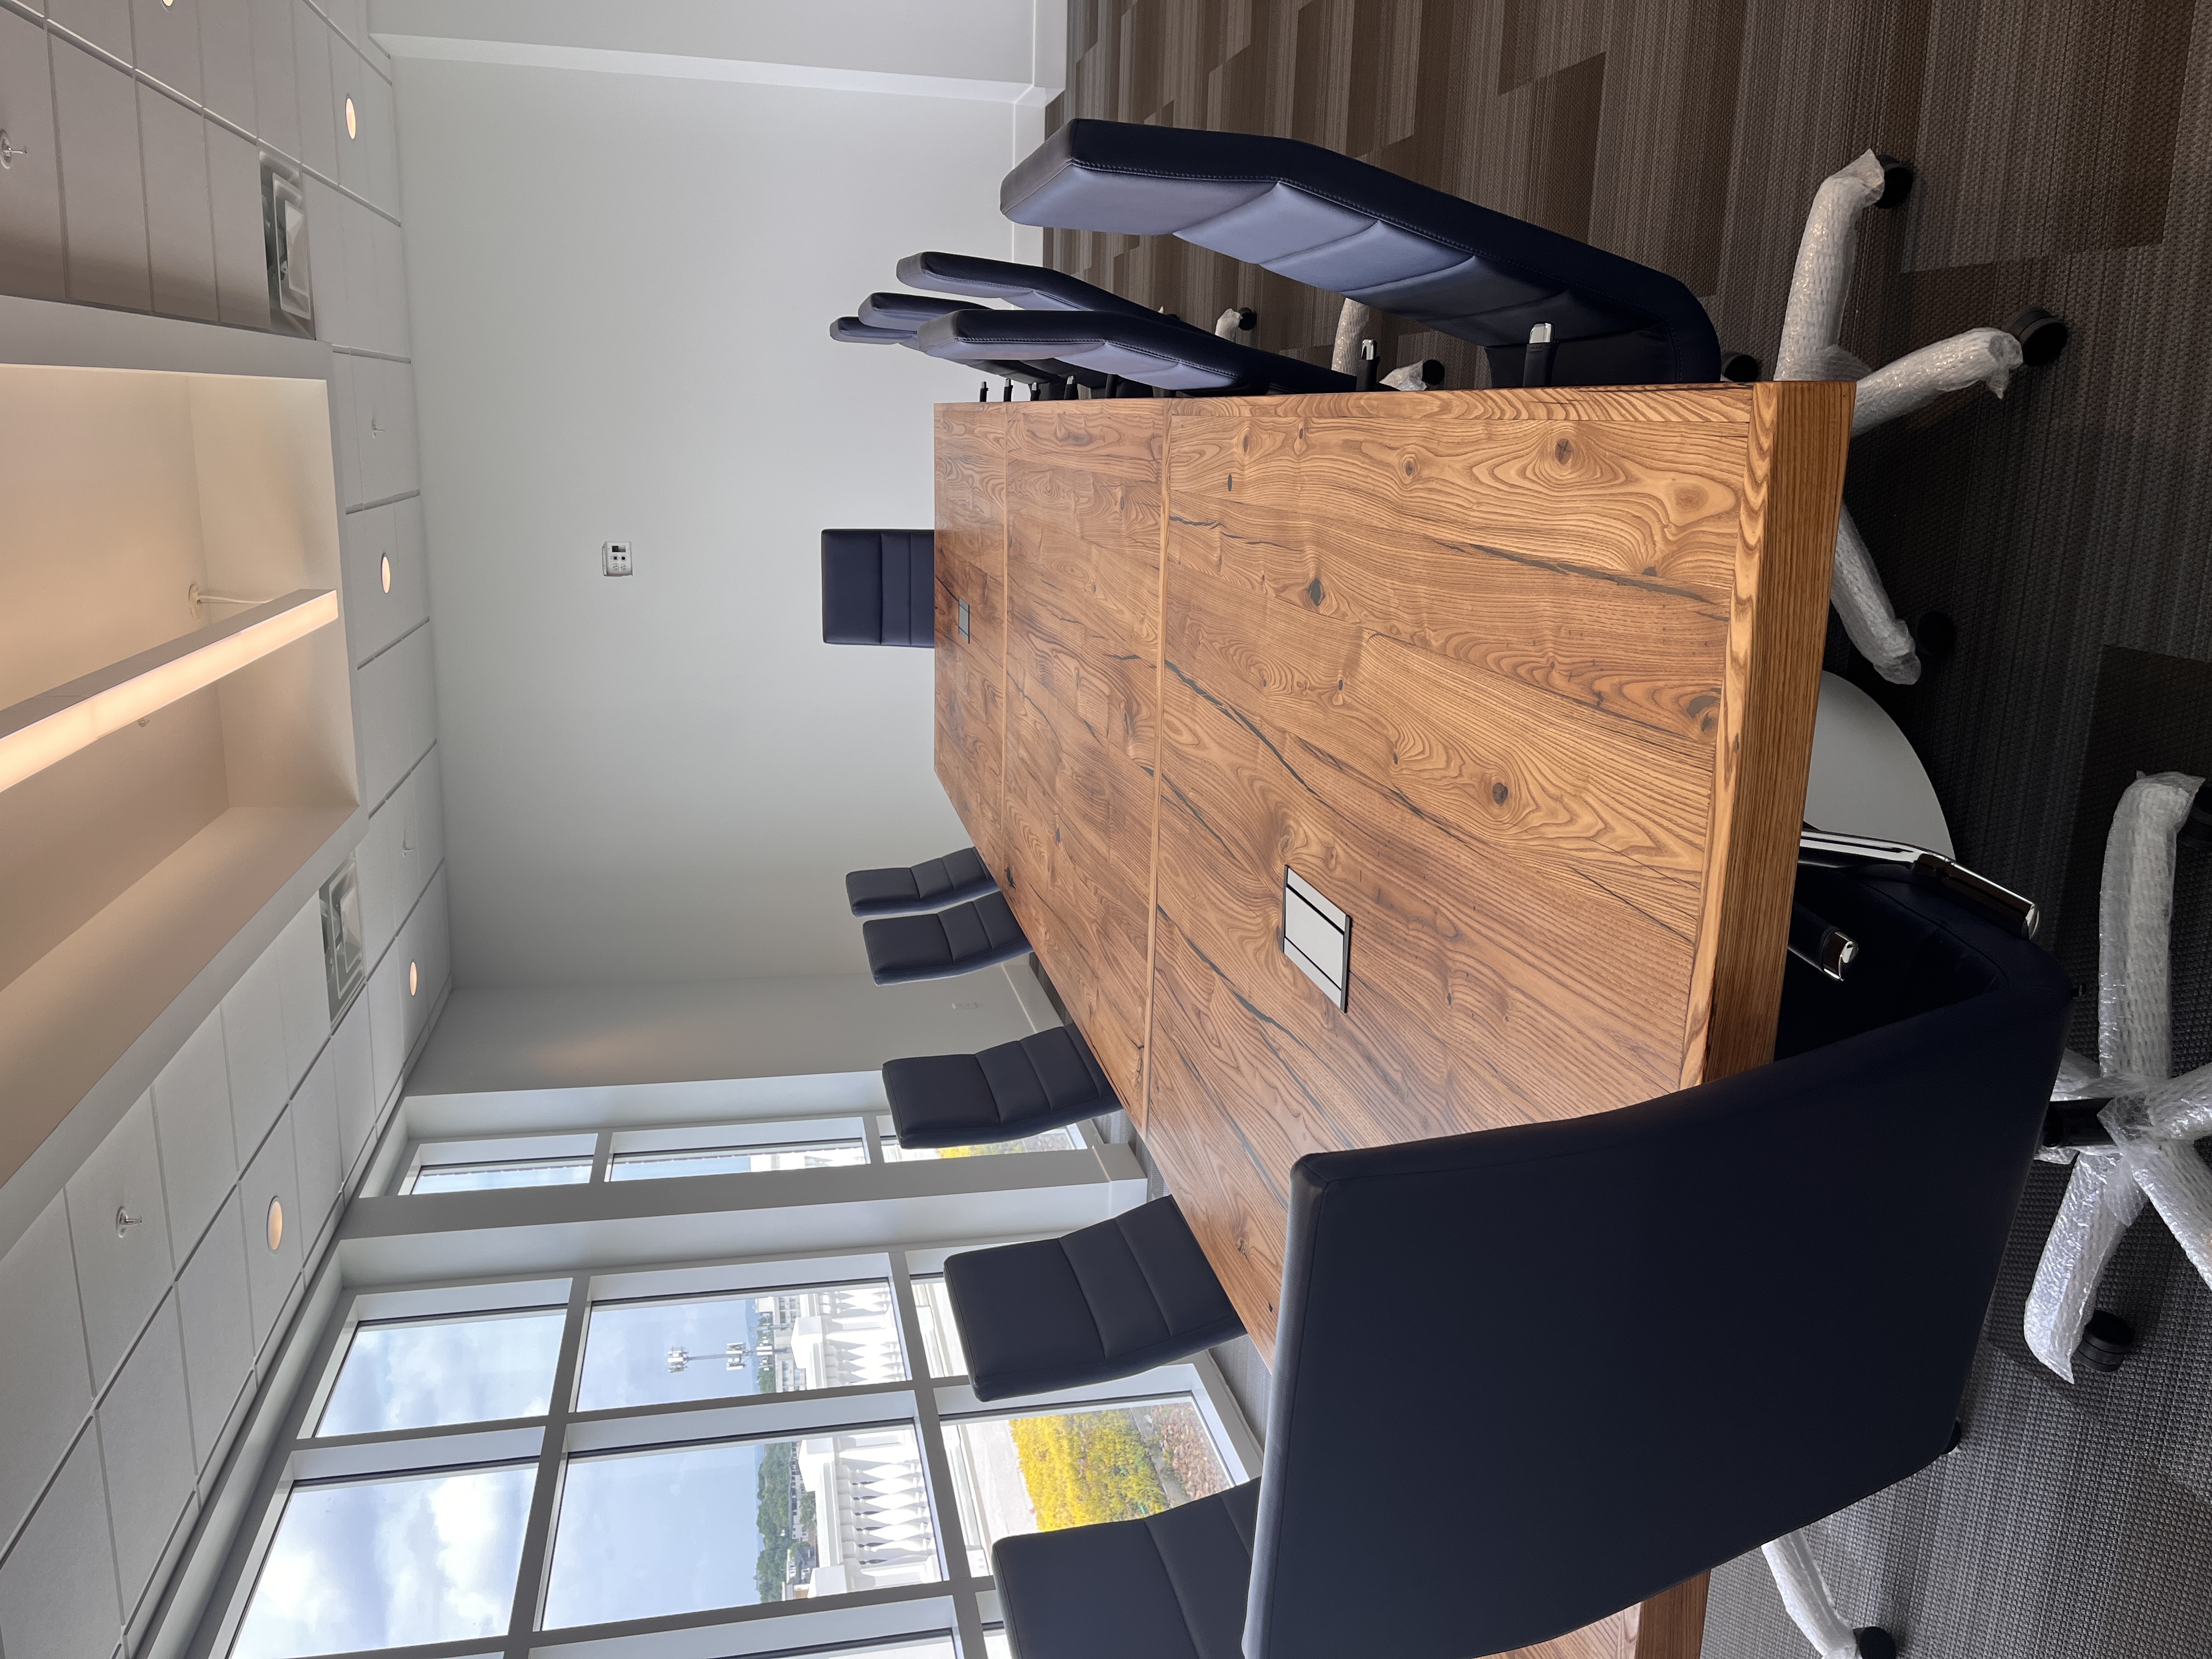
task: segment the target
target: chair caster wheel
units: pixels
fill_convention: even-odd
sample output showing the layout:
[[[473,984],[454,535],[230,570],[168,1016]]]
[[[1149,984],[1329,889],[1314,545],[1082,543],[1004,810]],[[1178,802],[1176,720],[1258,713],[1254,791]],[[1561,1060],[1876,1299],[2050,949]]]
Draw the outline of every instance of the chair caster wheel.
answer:
[[[2106,1310],[2099,1310],[2093,1314],[2087,1324],[2078,1354],[2091,1367],[2107,1375],[2117,1371],[2139,1344],[2136,1334],[2130,1322]]]
[[[1891,1634],[1881,1627],[1864,1627],[1853,1631],[1856,1650],[1861,1659],[1897,1659],[1899,1646]]]
[[[1957,641],[1957,624],[1947,612],[1930,609],[1906,619],[1906,624],[1924,670],[1939,665],[1952,654]]]
[[[1755,382],[1759,379],[1762,366],[1759,358],[1749,354],[1739,352],[1723,353],[1720,366],[1720,374],[1723,380],[1741,384]]]
[[[1882,191],[1874,205],[1886,210],[1893,210],[1903,205],[1909,198],[1917,177],[1917,172],[1910,162],[1894,157],[1878,154],[1877,158],[1883,170]]]
[[[1237,327],[1241,331],[1250,331],[1255,329],[1259,318],[1255,310],[1249,307],[1239,307],[1237,315]]]
[[[2031,306],[2021,310],[2004,327],[2020,343],[2026,365],[2032,367],[2045,365],[2057,358],[2070,338],[2070,331],[2065,321],[2044,309]]]

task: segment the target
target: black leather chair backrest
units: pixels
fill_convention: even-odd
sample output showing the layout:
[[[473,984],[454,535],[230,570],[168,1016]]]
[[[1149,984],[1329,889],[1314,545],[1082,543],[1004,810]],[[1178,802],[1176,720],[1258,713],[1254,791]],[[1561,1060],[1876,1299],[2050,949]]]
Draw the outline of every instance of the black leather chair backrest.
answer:
[[[1006,1628],[1017,1659],[1242,1659],[1238,1641],[1243,1611],[1243,1589],[1250,1569],[1258,1483],[1247,1482],[1149,1516],[1003,1539],[994,1547],[993,1563]],[[1358,1573],[1349,1565],[1340,1594],[1353,1595]],[[1380,1649],[1363,1648],[1339,1656],[1348,1659]]]
[[[1096,1059],[1073,1027],[1063,1024],[973,1054],[904,1057],[887,1060],[881,1071],[898,1142],[909,1148],[960,1146],[1026,1137],[1120,1109],[1120,1101]]]
[[[975,256],[927,252],[903,258],[896,268],[899,281],[929,292],[1001,300],[1019,309],[1112,313],[1158,319],[1161,313],[1071,275],[1044,267]]]
[[[921,324],[915,337],[917,348],[934,356],[973,363],[1006,356],[1049,357],[1094,371],[1172,391],[1322,392],[1355,390],[1354,378],[1300,360],[1248,347],[1150,313],[971,309],[954,311]]]
[[[829,529],[822,532],[823,624],[824,643],[932,647],[934,643],[933,530]]]
[[[911,866],[876,868],[848,872],[845,882],[851,914],[857,917],[920,914],[939,909],[997,890],[997,883],[975,848],[969,846]]]
[[[1945,1451],[2057,1066],[2072,988],[2047,953],[1910,876],[1805,870],[1797,896],[1863,946],[1843,985],[1792,963],[1782,1025],[1793,1052],[1769,1066],[1620,1111],[1428,1142],[1307,1157],[1294,1167],[1272,1407],[1244,1649],[1251,1659],[1317,1659],[1370,1650],[1401,1659],[1464,1659],[1552,1639],[1861,1499]]]
[[[1001,209],[1016,223],[1146,234],[1169,234],[1489,348],[1492,380],[1502,386],[1523,383],[1523,354],[1532,324],[1553,325],[1550,382],[1558,385],[1704,381],[1718,378],[1719,349],[1710,319],[1692,292],[1675,278],[1576,240],[1461,199],[1321,147],[1291,139],[1077,118],[1062,125],[1004,179]]]
[[[981,897],[935,913],[870,919],[862,923],[863,943],[875,983],[889,984],[956,976],[1029,953],[1030,946],[1003,893],[995,889]]]
[[[946,1285],[975,1395],[989,1401],[1111,1381],[1176,1360],[1243,1334],[1243,1325],[1171,1195],[1060,1237],[955,1254],[945,1261]]]

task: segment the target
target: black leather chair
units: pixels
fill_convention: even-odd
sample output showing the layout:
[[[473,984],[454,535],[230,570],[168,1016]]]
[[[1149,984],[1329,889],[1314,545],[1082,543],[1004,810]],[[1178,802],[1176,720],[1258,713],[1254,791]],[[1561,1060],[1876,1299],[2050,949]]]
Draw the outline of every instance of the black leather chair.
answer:
[[[1018,1659],[1244,1659],[1240,1644],[1261,1489],[1254,1480],[1149,1516],[1064,1531],[1008,1537],[994,1547],[994,1559],[1005,1626]],[[1341,1568],[1338,1594],[1356,1596],[1358,1572]],[[1340,1659],[1384,1650],[1370,1645],[1337,1656]]]
[[[899,1144],[910,1148],[951,1147],[1019,1139],[1118,1109],[1121,1103],[1102,1068],[1072,1026],[1060,1026],[976,1053],[894,1059],[883,1066],[883,1079]]]
[[[921,325],[915,336],[918,349],[939,358],[977,363],[1010,357],[1047,357],[1164,390],[1237,393],[1345,392],[1357,389],[1354,378],[1323,367],[1243,345],[1153,313],[968,309],[952,311]]]
[[[997,884],[977,850],[970,846],[913,866],[878,868],[848,872],[845,878],[851,915],[863,918],[918,914],[937,910],[997,891]]]
[[[935,913],[872,919],[863,923],[863,939],[874,982],[882,985],[957,976],[1028,953],[1030,948],[1003,894],[994,890],[981,897]]]
[[[829,644],[934,647],[933,530],[830,529],[822,532],[823,638]]]
[[[831,337],[839,343],[896,345],[920,351],[915,331],[926,321],[963,307],[957,301],[933,300],[925,296],[879,292],[864,301],[857,314],[835,319],[830,328]],[[1103,390],[1108,385],[1107,377],[1076,365],[1046,359],[1034,362],[975,359],[973,364],[987,374],[1030,386],[1033,396],[1049,399],[1066,395],[1069,382]]]
[[[1061,126],[1003,180],[1001,210],[1015,223],[1144,234],[1168,234],[1487,348],[1495,384],[1634,384],[1716,380],[1720,355],[1711,321],[1694,295],[1676,278],[1563,235],[1462,200],[1320,147],[1289,139],[1078,118]],[[1548,343],[1529,362],[1532,329],[1548,325]]]
[[[1243,1324],[1171,1195],[1059,1237],[962,1253],[945,1261],[946,1286],[976,1397],[988,1401],[1113,1380],[1181,1358],[1244,1334]]]
[[[1672,1096],[1589,1116],[1395,1146],[1308,1156],[1293,1167],[1271,1413],[1242,1654],[1258,1659],[1387,1651],[1399,1659],[1465,1659],[1551,1640],[1852,1504],[1917,1470],[1945,1451],[2057,1065],[2071,988],[2053,958],[1930,876],[1897,866],[1800,867],[1797,900],[1860,946],[1843,981],[1790,958],[1774,1063]],[[1165,1601],[1140,1607],[1126,1576],[1077,1590],[1084,1529],[999,1546],[996,1559],[1022,1659],[1086,1659],[1181,1614]],[[1054,1599],[1041,1600],[1030,1572],[1053,1574]]]

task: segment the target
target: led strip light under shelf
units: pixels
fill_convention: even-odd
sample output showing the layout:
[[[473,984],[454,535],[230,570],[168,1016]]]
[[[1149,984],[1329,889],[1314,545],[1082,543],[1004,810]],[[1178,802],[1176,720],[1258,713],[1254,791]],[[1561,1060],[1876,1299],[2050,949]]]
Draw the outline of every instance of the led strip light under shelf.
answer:
[[[240,670],[339,618],[335,590],[301,589],[262,604],[224,622],[185,635],[0,711],[0,790],[9,788],[97,741]]]

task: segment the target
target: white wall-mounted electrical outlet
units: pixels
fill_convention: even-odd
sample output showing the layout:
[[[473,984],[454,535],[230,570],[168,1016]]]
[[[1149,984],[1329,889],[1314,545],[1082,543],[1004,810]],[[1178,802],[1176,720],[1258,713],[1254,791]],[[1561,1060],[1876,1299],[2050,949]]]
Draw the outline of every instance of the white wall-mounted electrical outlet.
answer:
[[[633,544],[625,541],[610,541],[603,544],[603,574],[610,577],[628,576],[633,574],[632,551]]]

